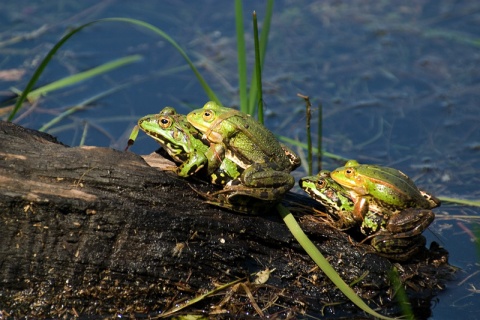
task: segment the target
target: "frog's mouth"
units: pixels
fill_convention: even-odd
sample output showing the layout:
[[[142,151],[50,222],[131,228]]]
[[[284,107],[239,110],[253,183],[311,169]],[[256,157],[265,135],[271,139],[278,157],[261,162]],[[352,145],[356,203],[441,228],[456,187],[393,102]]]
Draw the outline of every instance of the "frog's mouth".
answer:
[[[195,122],[194,119],[197,115],[197,113],[191,113],[187,115],[187,120],[197,129],[204,134],[202,138],[214,143],[220,143],[223,141],[223,137],[221,133],[213,131],[213,130],[217,125],[218,124],[213,124],[208,126],[201,123]]]
[[[207,140],[213,143],[220,143],[222,142],[222,138],[220,134],[213,132],[209,131],[205,133],[204,133],[202,137],[202,138]]]
[[[194,119],[198,117],[197,113],[193,112],[187,114],[186,119],[187,117],[187,121],[193,125],[196,128],[202,132],[205,132],[208,128],[203,124],[196,121]]]

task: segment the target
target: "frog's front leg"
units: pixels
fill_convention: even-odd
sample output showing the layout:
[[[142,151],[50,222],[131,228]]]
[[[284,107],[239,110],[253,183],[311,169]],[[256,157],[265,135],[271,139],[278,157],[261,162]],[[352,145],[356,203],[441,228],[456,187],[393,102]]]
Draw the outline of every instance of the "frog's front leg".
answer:
[[[200,170],[205,167],[207,167],[207,174],[210,175],[218,169],[219,169],[222,164],[224,149],[222,145],[212,145],[206,152],[202,152],[198,150],[194,150],[194,151],[187,154],[187,159],[178,167],[177,174],[182,177],[187,177],[197,173]]]
[[[362,222],[369,211],[369,204],[368,197],[366,196],[361,196],[363,197],[358,197],[355,199],[352,214],[354,218],[357,222]]]
[[[225,157],[225,148],[224,144],[217,144],[211,143],[210,146],[207,151],[206,151],[204,156],[206,157],[208,164],[207,168],[207,172],[209,175],[216,171],[222,164]]]
[[[177,175],[183,177],[188,177],[196,173],[204,167],[208,162],[208,160],[205,154],[198,152],[189,153],[187,158],[182,164],[178,166],[177,171]]]
[[[388,217],[387,219],[388,214],[386,215],[383,211],[382,213],[376,212],[368,211],[365,215],[361,224],[360,229],[363,234],[367,236],[371,235],[379,231],[380,230],[385,230],[387,225]]]

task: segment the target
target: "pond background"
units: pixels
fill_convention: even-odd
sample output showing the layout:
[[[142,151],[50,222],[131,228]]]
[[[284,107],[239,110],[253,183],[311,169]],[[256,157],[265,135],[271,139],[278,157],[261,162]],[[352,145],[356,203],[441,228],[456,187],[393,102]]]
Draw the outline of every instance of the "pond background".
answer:
[[[314,107],[314,129],[319,102],[323,103],[323,150],[348,158],[394,167],[407,173],[422,188],[436,195],[474,200],[480,199],[480,31],[480,3],[475,1],[428,0],[420,1],[314,1],[290,0],[275,3],[263,75],[266,124],[273,132],[306,143],[304,101],[296,96],[298,92],[310,96]],[[32,108],[25,107],[16,122],[29,128],[38,129],[65,109],[114,88],[113,92],[90,103],[86,109],[69,117],[47,130],[65,144],[77,146],[87,125],[85,144],[123,149],[131,129],[139,117],[159,111],[169,104],[182,114],[202,105],[208,100],[190,69],[174,48],[156,35],[124,23],[111,22],[92,25],[71,38],[56,55],[40,78],[37,87],[124,56],[139,54],[144,57],[141,61],[71,87],[50,94]],[[236,45],[233,1],[65,1],[19,1],[2,4],[0,15],[0,72],[0,89],[7,96],[10,86],[22,90],[43,57],[68,29],[103,17],[128,17],[142,20],[163,29],[184,48],[226,106],[238,106]],[[450,252],[450,263],[460,268],[455,279],[432,301],[432,319],[480,319],[480,253],[478,248],[479,208],[445,203],[436,212],[437,219],[425,233],[428,242],[437,241]],[[261,23],[266,3],[255,1],[244,1],[246,42],[249,52],[249,69],[253,68],[253,44],[250,13],[255,9]],[[146,155],[159,147],[155,142],[141,133],[131,151]],[[322,168],[332,169],[344,163],[324,157]],[[294,173],[297,179],[307,174],[303,166]],[[11,44],[10,39],[18,36],[19,41]],[[293,192],[303,193],[298,187]]]

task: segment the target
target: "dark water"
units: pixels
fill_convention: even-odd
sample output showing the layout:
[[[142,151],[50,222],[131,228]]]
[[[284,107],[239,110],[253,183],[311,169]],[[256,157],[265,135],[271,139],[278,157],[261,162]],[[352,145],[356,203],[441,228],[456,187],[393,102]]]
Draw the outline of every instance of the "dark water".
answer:
[[[305,143],[303,102],[296,94],[310,95],[315,109],[321,100],[324,107],[323,146],[326,151],[364,162],[393,166],[407,173],[423,188],[436,195],[474,200],[480,199],[480,37],[480,3],[466,0],[384,1],[278,1],[275,5],[268,50],[263,75],[267,113],[266,125],[275,132]],[[142,61],[72,87],[51,93],[17,122],[36,130],[66,108],[114,88],[119,90],[95,100],[84,110],[66,118],[48,130],[64,143],[78,145],[86,127],[85,144],[123,148],[130,130],[140,116],[157,112],[169,104],[182,113],[206,103],[207,97],[179,54],[165,41],[150,32],[121,23],[101,23],[86,29],[72,38],[57,55],[40,78],[39,86],[60,78],[127,55],[141,54]],[[233,2],[221,1],[190,2],[186,1],[81,1],[36,2],[19,0],[13,4],[3,4],[0,16],[0,70],[17,69],[26,73],[19,80],[0,80],[3,91],[13,86],[21,90],[40,61],[66,29],[100,18],[118,16],[140,19],[161,28],[179,43],[198,64],[202,73],[226,106],[238,105],[236,51]],[[426,234],[429,241],[437,241],[450,252],[450,263],[461,268],[456,279],[437,297],[432,309],[433,319],[480,318],[480,278],[479,253],[472,231],[479,230],[479,208],[446,203],[436,210],[437,218]],[[131,151],[142,154],[149,153],[158,146],[142,134]],[[243,8],[247,17],[255,8],[261,21],[265,6],[249,0]],[[37,30],[43,26],[44,32],[13,44],[5,44],[5,40]],[[326,158],[322,166],[330,170],[342,163]],[[250,18],[246,19],[247,45],[251,50]],[[295,173],[297,178],[306,175],[304,168]]]

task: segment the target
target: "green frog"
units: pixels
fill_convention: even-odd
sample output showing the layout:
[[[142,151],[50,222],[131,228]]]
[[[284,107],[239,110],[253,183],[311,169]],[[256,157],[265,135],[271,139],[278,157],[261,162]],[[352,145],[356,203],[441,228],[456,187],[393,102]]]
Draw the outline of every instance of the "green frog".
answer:
[[[354,213],[355,207],[354,200],[346,189],[331,178],[329,171],[324,170],[315,176],[305,177],[299,181],[300,187],[306,191],[310,196],[322,204],[328,213],[334,218],[336,227],[347,229],[359,224],[361,232],[371,240],[371,245],[381,254],[396,260],[407,260],[417,252],[425,243],[425,239],[421,234],[430,224],[434,218],[432,210],[397,207],[386,204],[382,201],[378,201],[375,197],[368,197],[368,211],[360,221]]]
[[[363,221],[366,214],[369,210],[369,198],[375,198],[377,202],[381,202],[384,208],[389,208],[401,209],[410,208],[431,209],[439,206],[441,202],[437,198],[419,189],[409,177],[399,170],[392,168],[375,165],[360,164],[354,160],[349,160],[345,165],[332,171],[330,175],[332,179],[342,186],[350,195],[354,202],[354,208],[353,213],[356,220]]]
[[[204,169],[214,184],[224,185],[234,179],[238,178],[243,170],[232,161],[226,158],[222,160],[210,147],[209,142],[202,138],[202,134],[187,121],[185,115],[178,114],[174,108],[170,107],[166,107],[158,114],[153,114],[142,117],[138,120],[138,124],[133,130],[126,149],[133,144],[138,134],[139,128],[143,130],[147,135],[155,139],[164,148],[174,161],[181,164],[177,168],[176,173],[182,177],[187,177],[195,174]]]
[[[196,128],[203,133],[203,137],[209,141],[212,152],[235,163],[244,170],[238,178],[228,183],[223,190],[209,196],[209,202],[231,209],[236,203],[253,202],[263,201],[267,205],[278,202],[288,190],[292,188],[295,182],[290,172],[300,165],[300,158],[292,151],[281,145],[270,131],[250,116],[237,110],[221,106],[211,101],[205,104],[203,108],[192,111],[187,116],[187,120]]]
[[[348,229],[360,223],[361,221],[355,221],[353,214],[354,205],[353,201],[345,190],[337,183],[331,179],[330,172],[326,170],[322,170],[315,176],[310,176],[304,177],[299,180],[299,184],[302,189],[314,199],[323,205],[327,213],[334,219],[334,223],[337,228],[344,229]]]

